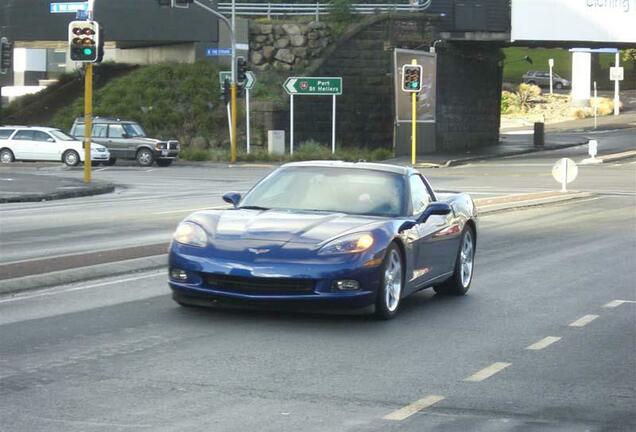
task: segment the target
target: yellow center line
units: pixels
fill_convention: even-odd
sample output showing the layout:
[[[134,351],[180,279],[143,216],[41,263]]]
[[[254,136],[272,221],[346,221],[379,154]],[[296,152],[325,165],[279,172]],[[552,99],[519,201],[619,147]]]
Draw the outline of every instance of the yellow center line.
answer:
[[[528,350],[540,350],[545,348],[561,339],[561,337],[548,336],[531,345],[525,348]]]
[[[430,395],[426,397],[410,404],[383,417],[384,420],[401,421],[420,411],[429,407],[445,399],[443,396],[437,395]]]
[[[496,362],[491,365],[477,372],[464,380],[468,382],[480,382],[492,376],[511,365],[511,363],[501,362]]]
[[[591,314],[590,315],[586,315],[574,321],[569,324],[570,327],[582,327],[588,324],[600,316]]]

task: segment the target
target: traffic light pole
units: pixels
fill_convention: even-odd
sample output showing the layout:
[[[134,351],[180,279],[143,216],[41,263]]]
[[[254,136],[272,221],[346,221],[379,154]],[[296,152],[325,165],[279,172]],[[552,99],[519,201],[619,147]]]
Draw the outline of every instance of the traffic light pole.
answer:
[[[411,139],[412,165],[415,166],[416,162],[416,142],[417,142],[416,138],[417,128],[417,99],[416,92],[411,92],[412,116],[412,135]],[[412,59],[411,64],[416,66],[417,62],[416,59]]]
[[[91,146],[92,122],[93,72],[93,63],[86,63],[85,71],[85,75],[84,116],[84,183],[91,183],[92,166],[91,159]]]
[[[193,3],[211,13],[214,15],[227,25],[229,29],[231,40],[231,50],[232,54],[231,59],[231,78],[230,82],[231,104],[231,132],[230,136],[231,146],[231,161],[232,163],[236,162],[237,152],[237,135],[236,131],[237,105],[237,85],[236,62],[236,41],[234,29],[235,29],[235,0],[232,0],[232,13],[231,22],[224,16],[216,11],[212,8],[198,0],[194,0]]]

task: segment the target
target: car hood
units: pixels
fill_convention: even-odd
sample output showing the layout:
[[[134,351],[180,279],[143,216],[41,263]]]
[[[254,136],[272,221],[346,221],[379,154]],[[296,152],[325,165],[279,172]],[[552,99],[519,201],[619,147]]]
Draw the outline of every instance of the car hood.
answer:
[[[318,244],[330,239],[349,233],[370,230],[385,222],[386,218],[367,216],[350,215],[339,213],[267,210],[229,209],[222,211],[211,211],[195,213],[187,219],[196,223],[203,227],[213,239],[224,240],[257,240],[286,243],[301,243]]]

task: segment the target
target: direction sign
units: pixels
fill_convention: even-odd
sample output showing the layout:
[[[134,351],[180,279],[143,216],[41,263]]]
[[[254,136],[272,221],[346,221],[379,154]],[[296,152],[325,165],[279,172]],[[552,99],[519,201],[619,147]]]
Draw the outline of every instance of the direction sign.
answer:
[[[230,48],[206,48],[205,53],[206,57],[228,56],[232,56],[232,49]]]
[[[283,85],[286,92],[291,95],[342,95],[342,77],[289,77]]]
[[[244,84],[243,89],[250,90],[255,86],[256,78],[252,71],[246,71],[246,80]],[[219,78],[220,88],[223,92],[223,84],[226,80],[231,81],[231,71],[219,71]]]
[[[62,2],[60,3],[50,3],[50,13],[75,13],[79,11],[88,11],[88,2]]]
[[[624,68],[622,67],[610,67],[610,80],[615,81],[620,81],[624,80]]]

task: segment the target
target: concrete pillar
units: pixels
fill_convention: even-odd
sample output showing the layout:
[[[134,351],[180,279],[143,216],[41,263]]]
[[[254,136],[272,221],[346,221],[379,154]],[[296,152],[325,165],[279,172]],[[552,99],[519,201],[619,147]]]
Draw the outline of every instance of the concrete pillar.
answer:
[[[587,52],[580,52],[576,51],[572,53],[572,105],[577,106],[587,106],[590,100],[591,78],[591,53]]]

